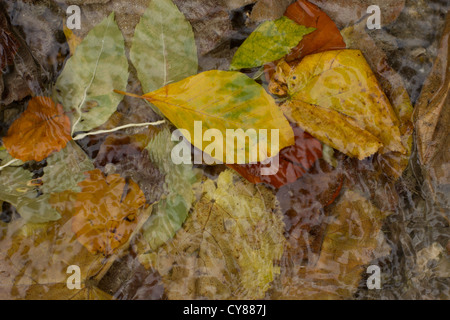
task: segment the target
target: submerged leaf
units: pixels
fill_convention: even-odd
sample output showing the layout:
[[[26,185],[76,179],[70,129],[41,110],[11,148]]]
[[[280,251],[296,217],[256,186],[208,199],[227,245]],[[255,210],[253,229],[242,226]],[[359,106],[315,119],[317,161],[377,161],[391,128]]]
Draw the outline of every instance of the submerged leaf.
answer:
[[[220,173],[217,183],[208,179],[203,185],[203,196],[181,230],[177,233],[173,241],[160,248],[157,253],[140,255],[140,259],[145,264],[151,263],[162,275],[169,299],[199,299],[203,298],[216,299],[262,299],[274,278],[279,272],[277,262],[281,257],[285,240],[283,236],[283,225],[274,195],[267,189],[261,186],[257,187],[243,181],[230,170]]]
[[[278,299],[344,299],[351,298],[358,286],[365,265],[376,258],[375,251],[382,237],[381,228],[384,219],[388,214],[375,207],[366,199],[354,191],[347,191],[333,209],[330,223],[327,225],[318,260],[308,261],[307,266],[301,266],[299,261],[284,260],[281,278],[281,287],[277,287],[272,297]],[[295,257],[297,248],[287,248],[286,256]],[[286,268],[293,264],[297,264],[295,268]]]
[[[44,174],[42,178],[43,185],[41,189],[45,193],[53,193],[62,192],[68,190],[77,192],[81,190],[77,184],[85,179],[84,172],[94,170],[94,166],[92,162],[80,147],[72,140],[63,150],[50,156],[47,160],[47,165],[44,169]]]
[[[66,146],[67,142],[71,140],[70,129],[70,120],[64,113],[62,105],[56,104],[51,98],[45,97],[33,97],[30,101],[26,110],[9,128],[7,136],[3,138],[4,145],[12,157],[25,161],[41,161],[49,156],[49,155],[62,149]]]
[[[20,167],[6,167],[0,173],[0,200],[5,201],[13,205],[24,220],[33,223],[41,223],[58,220],[61,217],[59,213],[50,206],[48,194],[39,195],[37,187],[37,181],[34,182],[32,178],[32,173]]]
[[[264,165],[260,163],[256,164],[252,164],[240,165],[236,164],[228,166],[236,171],[249,181],[255,184],[264,182],[278,188],[295,181],[308,171],[318,159],[322,157],[322,146],[320,142],[298,127],[294,127],[293,129],[295,136],[295,145],[283,149],[279,154],[279,165],[277,173],[269,175],[261,175],[261,169],[270,165]]]
[[[156,206],[152,215],[143,227],[143,234],[150,250],[154,251],[160,246],[169,241],[182,226],[188,216],[190,210],[194,199],[194,193],[191,186],[198,180],[196,172],[191,165],[181,164],[178,165],[174,164],[171,158],[171,152],[176,143],[171,141],[171,133],[166,127],[150,142],[146,149],[148,150],[151,159],[165,176],[164,190],[166,194]]]
[[[151,1],[149,6],[145,12],[136,28],[130,53],[130,58],[137,71],[144,92],[150,92],[158,89],[170,83],[178,81],[197,73],[198,65],[197,50],[191,25],[171,0],[161,0],[157,1]]]
[[[380,87],[377,80],[360,51],[356,50],[336,50],[307,56],[294,68],[279,68],[280,76],[287,84],[287,92],[291,98],[282,107],[285,114],[291,121],[296,123],[306,131],[325,143],[350,156],[362,159],[376,153],[382,146],[381,153],[392,151],[406,153],[400,137],[399,121],[389,101]]]
[[[86,179],[78,184],[81,188],[81,192],[75,194],[74,213],[72,224],[72,230],[76,234],[77,240],[81,243],[92,253],[102,253],[107,256],[127,241],[136,227],[138,222],[139,210],[145,206],[145,197],[138,185],[131,180],[126,181],[118,175],[114,174],[106,177],[98,169],[85,173]]]
[[[276,155],[283,148],[294,144],[294,137],[292,129],[283,114],[279,109],[274,100],[261,86],[252,79],[239,72],[215,71],[207,71],[147,94],[142,97],[157,106],[164,115],[178,128],[188,130],[194,142],[186,137],[196,148],[204,151],[209,144],[203,142],[203,135],[209,129],[215,129],[219,130],[225,143],[219,142],[215,144],[216,148],[207,152],[210,156],[224,163],[249,163],[250,153],[257,151],[258,146],[267,146],[267,154],[256,152],[257,161],[263,161],[269,157]],[[251,143],[245,143],[245,160],[237,158],[239,145],[235,141],[234,137],[227,136],[227,130],[245,130],[252,129],[257,136],[253,139],[249,139]],[[279,130],[279,141],[272,141],[272,129]],[[267,139],[262,139],[258,136],[261,129],[266,129]],[[202,121],[202,130],[195,130],[195,121]],[[235,155],[233,159],[226,158],[231,155]],[[274,148],[269,148],[274,142]],[[280,143],[276,147],[276,142]]]
[[[76,52],[67,62],[55,85],[55,97],[63,104],[66,111],[72,115],[72,132],[83,131],[88,131],[105,123],[116,109],[123,96],[113,92],[114,89],[125,90],[128,78],[128,64],[125,52],[125,46],[122,34],[114,20],[114,12],[93,28],[78,46]]]
[[[246,40],[237,51],[231,64],[231,70],[238,70],[244,68],[251,68],[261,66],[267,63],[280,59],[285,55],[301,41],[304,36],[314,31],[314,28],[308,28],[298,24],[286,17],[282,17],[274,21],[267,21],[261,24]]]

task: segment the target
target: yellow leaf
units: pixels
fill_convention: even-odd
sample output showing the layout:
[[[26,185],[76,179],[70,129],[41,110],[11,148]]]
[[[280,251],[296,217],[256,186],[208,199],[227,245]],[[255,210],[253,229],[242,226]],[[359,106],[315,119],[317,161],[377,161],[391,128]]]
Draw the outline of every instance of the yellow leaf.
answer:
[[[220,175],[216,183],[211,180],[205,181],[202,188],[203,196],[196,206],[183,227],[176,235],[173,241],[159,248],[157,252],[140,255],[139,259],[145,265],[150,264],[157,269],[163,278],[168,299],[262,299],[274,278],[279,272],[278,263],[281,257],[285,240],[283,234],[284,226],[281,214],[277,207],[276,198],[270,190],[262,186],[257,186],[245,181],[229,169]]]
[[[392,151],[406,153],[400,137],[399,121],[389,101],[379,85],[375,76],[359,50],[337,50],[306,56],[294,69],[278,68],[278,72],[285,72],[276,79],[284,79],[290,99],[284,106],[284,110],[289,118],[298,123],[301,127],[320,140],[348,155],[362,159],[374,153],[380,148],[381,153]],[[312,124],[307,125],[313,117],[317,117]],[[335,125],[343,125],[338,130]],[[367,131],[362,135],[358,135],[362,131]],[[304,111],[309,115],[304,118]]]
[[[255,151],[257,158],[256,162],[261,162],[268,158],[276,155],[281,149],[294,144],[294,133],[288,122],[274,100],[264,89],[252,79],[239,72],[215,71],[208,71],[166,86],[156,91],[147,94],[142,97],[146,99],[159,108],[162,113],[178,128],[188,130],[192,138],[191,143],[196,147],[208,153],[211,157],[228,164],[238,163],[249,163],[249,155]],[[258,135],[257,139],[249,139],[251,143],[246,143],[245,150],[245,162],[239,162],[237,157],[239,146],[231,136],[227,136],[227,130],[239,130],[240,128],[245,132],[250,129],[255,130]],[[209,129],[219,129],[226,143],[216,145],[215,153],[210,150],[205,150],[209,143],[201,141],[204,133]],[[279,130],[279,145],[271,149],[272,129]],[[202,121],[202,127],[201,136],[195,137],[194,121]],[[263,156],[257,151],[258,145],[267,146],[267,156]],[[261,139],[260,129],[267,129],[267,139]],[[235,155],[234,160],[226,157],[232,154]]]

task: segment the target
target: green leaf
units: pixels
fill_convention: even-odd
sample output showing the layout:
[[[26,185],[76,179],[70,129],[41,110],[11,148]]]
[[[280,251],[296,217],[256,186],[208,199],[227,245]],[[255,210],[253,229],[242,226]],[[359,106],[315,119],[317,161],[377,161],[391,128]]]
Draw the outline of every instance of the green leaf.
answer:
[[[13,160],[18,160],[12,165],[16,166],[20,166],[24,164],[24,162],[20,160],[16,159],[10,155],[4,146],[1,146],[0,149],[0,165],[4,165]]]
[[[165,181],[166,197],[159,202],[155,211],[143,227],[144,232],[144,236],[151,250],[155,250],[172,238],[181,227],[188,216],[189,211],[194,200],[194,194],[191,186],[198,180],[198,175],[191,165],[175,165],[171,159],[171,152],[176,143],[171,141],[171,132],[166,128],[149,143],[147,149],[151,159],[165,175]]]
[[[231,64],[231,70],[238,70],[244,68],[254,68],[279,59],[289,53],[291,49],[298,45],[304,36],[314,31],[316,28],[310,28],[300,25],[286,17],[283,17],[274,21],[267,21],[261,24],[246,40],[236,52]]]
[[[12,167],[7,167],[0,172],[0,200],[12,204],[23,218],[28,222],[35,223],[41,223],[58,220],[61,216],[49,203],[49,194],[38,196],[38,188],[29,183],[32,179],[32,173],[20,167],[16,168]]]
[[[42,177],[43,185],[41,189],[45,193],[55,193],[70,190],[76,192],[80,192],[81,190],[77,184],[85,179],[84,172],[94,170],[95,168],[92,162],[80,147],[72,140],[63,150],[50,156],[47,160],[47,167],[44,168],[44,176]]]
[[[197,50],[191,25],[171,0],[160,0],[156,1],[152,1],[137,26],[130,54],[130,58],[138,73],[138,77],[141,82],[144,93],[156,90],[172,82],[175,82],[197,73],[198,69],[198,63]]]
[[[125,90],[128,78],[128,63],[125,54],[125,46],[122,34],[114,20],[114,12],[91,30],[78,47],[75,53],[67,62],[63,71],[56,82],[55,91],[56,98],[64,107],[67,112],[72,115],[73,132],[82,131],[88,131],[105,123],[116,110],[123,97],[112,90]]]

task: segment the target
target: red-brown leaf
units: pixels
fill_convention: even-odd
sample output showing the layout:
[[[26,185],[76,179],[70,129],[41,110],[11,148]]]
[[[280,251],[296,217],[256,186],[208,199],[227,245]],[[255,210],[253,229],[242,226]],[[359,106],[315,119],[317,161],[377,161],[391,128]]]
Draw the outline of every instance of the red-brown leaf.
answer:
[[[295,145],[282,149],[279,155],[279,170],[277,174],[273,175],[261,175],[261,168],[267,167],[271,165],[256,164],[236,165],[227,165],[236,171],[251,183],[267,183],[277,188],[279,188],[286,184],[294,182],[310,169],[318,159],[322,157],[322,146],[320,142],[304,131],[297,127],[293,127],[295,138]]]

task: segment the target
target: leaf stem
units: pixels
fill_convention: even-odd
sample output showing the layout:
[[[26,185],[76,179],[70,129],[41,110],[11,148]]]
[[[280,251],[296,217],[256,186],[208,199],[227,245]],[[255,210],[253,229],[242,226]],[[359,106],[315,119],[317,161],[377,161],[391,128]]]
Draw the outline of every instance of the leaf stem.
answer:
[[[0,171],[1,171],[6,168],[10,166],[14,163],[19,161],[18,159],[14,159],[10,161],[9,162],[2,166],[0,166]]]
[[[93,132],[90,132],[78,135],[73,138],[74,141],[80,140],[88,136],[114,132],[122,130],[128,128],[137,127],[152,126],[156,126],[162,124],[166,122],[165,120],[160,120],[160,121],[148,123],[133,124],[129,124],[107,130],[101,130]]]

